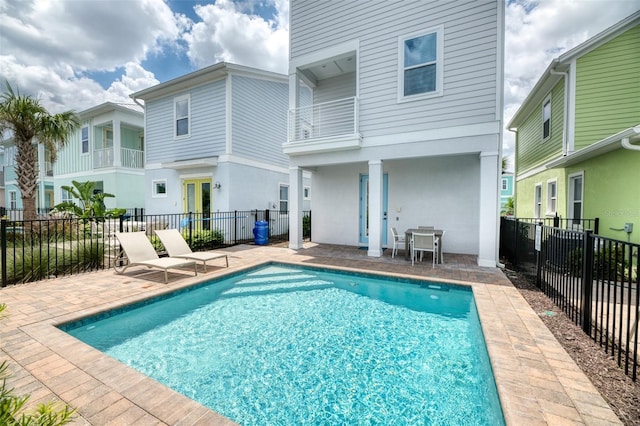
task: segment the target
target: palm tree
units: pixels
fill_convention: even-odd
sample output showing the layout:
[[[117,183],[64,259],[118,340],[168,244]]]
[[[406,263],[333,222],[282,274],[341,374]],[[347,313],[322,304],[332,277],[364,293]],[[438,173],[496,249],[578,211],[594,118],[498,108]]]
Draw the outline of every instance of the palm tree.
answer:
[[[59,148],[63,147],[71,133],[80,125],[79,117],[71,111],[51,115],[41,104],[39,99],[20,94],[18,90],[14,91],[9,82],[5,80],[6,92],[0,97],[0,138],[11,137],[16,145],[16,171],[18,186],[22,198],[24,213],[24,220],[32,220],[36,218],[35,199],[38,175],[37,144],[44,144],[49,156],[48,161],[54,162]]]

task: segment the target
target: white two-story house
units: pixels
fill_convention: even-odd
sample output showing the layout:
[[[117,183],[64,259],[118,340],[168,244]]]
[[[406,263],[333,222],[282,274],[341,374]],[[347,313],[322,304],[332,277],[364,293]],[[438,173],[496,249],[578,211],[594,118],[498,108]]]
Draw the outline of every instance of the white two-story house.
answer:
[[[284,75],[228,63],[219,63],[132,94],[133,100],[144,101],[145,109],[146,160],[145,167],[145,206],[147,214],[196,213],[209,217],[210,213],[240,210],[268,209],[287,211],[289,207],[289,178],[288,157],[281,151],[286,138],[288,99],[288,78]],[[306,184],[308,193],[310,182],[307,175]],[[304,204],[309,208],[308,199]]]
[[[72,181],[84,182],[91,181],[95,183],[95,190],[115,195],[115,198],[105,198],[105,205],[109,208],[142,209],[144,205],[144,118],[142,106],[131,104],[106,102],[79,113],[81,124],[58,153],[56,161],[53,165],[55,204],[65,201],[74,201],[66,190],[61,186],[73,186]]]
[[[368,256],[381,256],[387,243],[391,244],[390,226],[401,232],[417,225],[432,225],[445,231],[444,252],[474,254],[480,266],[496,266],[497,253],[501,156],[504,2],[499,0],[483,0],[450,2],[373,0],[369,1],[291,0],[290,5],[289,127],[288,141],[282,147],[290,159],[291,211],[290,248],[302,248],[300,219],[303,195],[303,170],[313,170],[313,212],[312,241],[317,242],[368,247]]]

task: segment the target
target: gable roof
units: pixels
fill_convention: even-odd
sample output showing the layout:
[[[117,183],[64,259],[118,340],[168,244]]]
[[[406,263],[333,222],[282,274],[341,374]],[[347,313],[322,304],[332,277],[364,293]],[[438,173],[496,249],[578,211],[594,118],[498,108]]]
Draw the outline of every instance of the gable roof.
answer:
[[[622,20],[554,59],[550,63],[507,125],[507,129],[511,130],[515,129],[522,123],[523,123],[538,103],[542,102],[543,99],[562,77],[562,73],[568,70],[572,61],[592,51],[622,34],[632,28],[640,24],[640,10]]]
[[[131,99],[150,100],[195,87],[224,77],[230,74],[241,74],[253,77],[276,80],[284,82],[288,82],[288,76],[282,74],[239,65],[226,62],[222,62],[206,67],[140,91],[130,94]]]

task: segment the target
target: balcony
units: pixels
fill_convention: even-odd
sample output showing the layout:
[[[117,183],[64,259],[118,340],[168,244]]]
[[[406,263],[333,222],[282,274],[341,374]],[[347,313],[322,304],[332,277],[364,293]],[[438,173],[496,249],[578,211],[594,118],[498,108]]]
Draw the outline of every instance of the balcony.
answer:
[[[321,103],[289,110],[289,125],[288,142],[283,145],[285,154],[292,155],[326,151],[346,150],[359,148],[361,143],[361,136],[358,131],[358,100],[355,96],[343,99]]]
[[[120,148],[121,167],[141,169],[143,168],[143,151],[126,148]],[[114,166],[114,150],[111,146],[110,148],[98,149],[94,150],[93,155],[93,168],[105,168]]]

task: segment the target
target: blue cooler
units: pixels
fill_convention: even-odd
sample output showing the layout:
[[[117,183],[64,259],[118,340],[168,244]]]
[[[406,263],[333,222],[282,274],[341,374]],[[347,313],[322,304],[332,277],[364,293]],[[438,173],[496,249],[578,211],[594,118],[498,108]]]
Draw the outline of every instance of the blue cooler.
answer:
[[[256,245],[268,245],[268,222],[264,221],[256,221],[255,226],[253,230]]]

